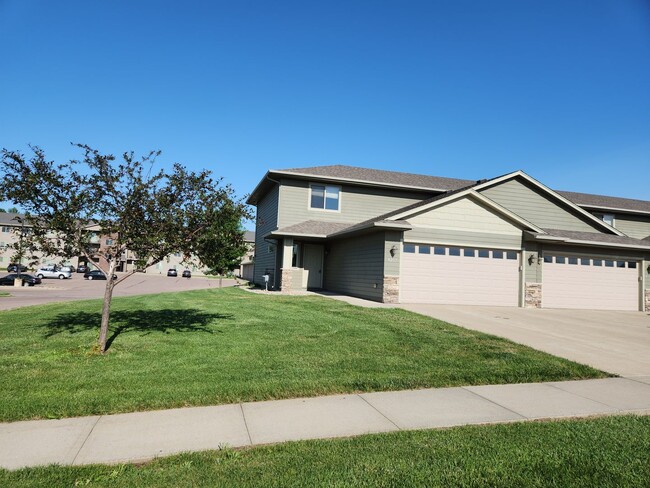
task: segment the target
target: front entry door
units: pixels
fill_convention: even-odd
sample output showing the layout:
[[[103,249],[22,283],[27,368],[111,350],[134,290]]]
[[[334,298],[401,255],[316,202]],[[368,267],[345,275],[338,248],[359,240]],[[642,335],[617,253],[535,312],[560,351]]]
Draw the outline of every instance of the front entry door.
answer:
[[[307,276],[306,283],[307,288],[322,288],[323,249],[323,245],[311,244],[304,244],[303,267]]]

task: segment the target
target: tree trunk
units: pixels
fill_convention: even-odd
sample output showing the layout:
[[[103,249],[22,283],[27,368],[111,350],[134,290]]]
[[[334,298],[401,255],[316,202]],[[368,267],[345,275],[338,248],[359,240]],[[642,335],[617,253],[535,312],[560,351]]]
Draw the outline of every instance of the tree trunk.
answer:
[[[223,277],[220,273],[219,280],[219,288],[222,288],[223,278]]]
[[[113,291],[115,284],[114,280],[112,279],[115,268],[115,261],[111,259],[109,266],[102,310],[102,314],[99,338],[98,343],[99,349],[102,354],[106,352],[106,345],[108,334],[110,313],[110,309]]]

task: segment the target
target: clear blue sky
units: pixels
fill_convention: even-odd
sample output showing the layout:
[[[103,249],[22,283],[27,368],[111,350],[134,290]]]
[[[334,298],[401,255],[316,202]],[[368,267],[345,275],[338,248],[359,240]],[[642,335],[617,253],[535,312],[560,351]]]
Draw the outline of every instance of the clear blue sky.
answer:
[[[650,4],[647,0],[379,1],[178,1],[0,0],[0,147],[25,150],[27,143],[40,145],[53,160],[78,156],[68,142],[84,142],[107,152],[162,150],[161,165],[178,161],[198,170],[205,166],[232,183],[241,196],[251,191],[267,169],[328,164],[344,164],[470,179],[486,178],[520,169],[557,189],[650,199]]]

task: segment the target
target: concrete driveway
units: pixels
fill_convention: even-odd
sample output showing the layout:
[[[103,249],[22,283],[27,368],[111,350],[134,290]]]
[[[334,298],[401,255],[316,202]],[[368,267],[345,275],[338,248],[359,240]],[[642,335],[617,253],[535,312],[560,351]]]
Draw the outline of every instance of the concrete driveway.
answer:
[[[594,367],[598,369],[629,378],[650,379],[650,314],[641,312],[596,311],[586,310],[532,309],[501,307],[410,304],[401,304],[402,308],[467,328],[506,338],[542,351]]]

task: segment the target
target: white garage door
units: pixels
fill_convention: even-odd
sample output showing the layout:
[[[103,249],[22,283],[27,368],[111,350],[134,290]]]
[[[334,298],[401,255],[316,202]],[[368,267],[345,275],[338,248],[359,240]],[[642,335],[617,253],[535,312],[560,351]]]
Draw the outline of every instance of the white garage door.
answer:
[[[545,255],[542,276],[542,307],[549,308],[596,309],[607,310],[638,310],[639,270],[639,264],[635,261],[613,260],[604,258],[600,259],[588,257],[553,255]]]
[[[404,243],[403,248],[401,270],[401,303],[461,304],[517,306],[519,289],[519,252],[494,249],[479,249]]]

